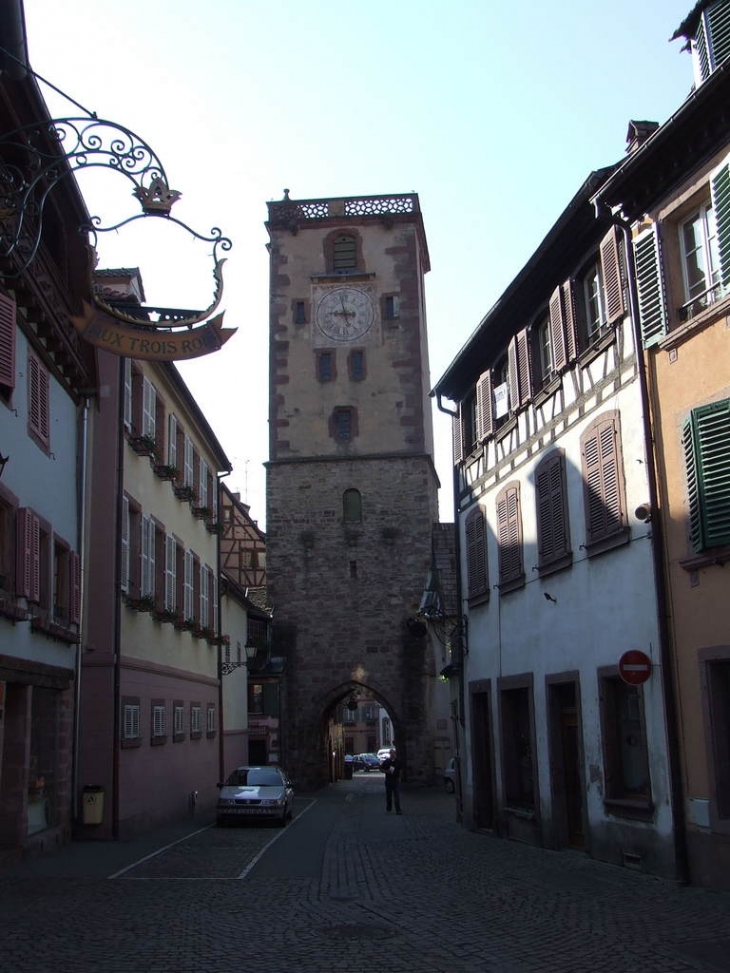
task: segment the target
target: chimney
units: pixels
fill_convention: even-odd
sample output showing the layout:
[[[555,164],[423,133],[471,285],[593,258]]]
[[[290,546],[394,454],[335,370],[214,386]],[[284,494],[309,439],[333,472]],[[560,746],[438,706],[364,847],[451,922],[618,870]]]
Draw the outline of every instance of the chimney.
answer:
[[[627,154],[632,154],[642,146],[654,133],[659,127],[659,123],[652,121],[642,121],[630,120],[626,138],[627,148]]]

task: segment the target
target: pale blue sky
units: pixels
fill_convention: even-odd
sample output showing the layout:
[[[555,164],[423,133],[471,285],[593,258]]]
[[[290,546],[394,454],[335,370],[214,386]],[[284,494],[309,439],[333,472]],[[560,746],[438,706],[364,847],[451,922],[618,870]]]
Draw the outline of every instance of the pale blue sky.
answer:
[[[629,119],[666,120],[691,90],[691,57],[668,39],[693,5],[693,0],[615,0],[609,5],[563,0],[497,4],[489,0],[373,0],[367,5],[339,0],[124,0],[25,0],[31,65],[37,71],[91,111],[138,132],[160,156],[173,187],[185,194],[173,213],[204,234],[217,225],[234,241],[225,270],[226,324],[239,330],[221,352],[180,367],[235,468],[228,485],[241,491],[256,519],[265,523],[263,462],[267,459],[268,281],[266,202],[290,188],[292,198],[419,192],[433,269],[426,279],[432,386],[527,259],[590,172],[622,158]],[[178,234],[159,242],[164,229],[145,219],[144,235],[127,234],[102,253],[102,263],[141,266],[149,304],[204,307],[211,298],[206,245],[193,245]],[[442,482],[441,520],[451,519],[450,426],[445,416],[436,413],[437,465]],[[82,186],[92,212],[109,219],[114,205],[134,213],[125,182],[122,199],[90,180]],[[77,111],[43,90],[55,113]],[[195,272],[186,270],[189,255],[196,257]]]

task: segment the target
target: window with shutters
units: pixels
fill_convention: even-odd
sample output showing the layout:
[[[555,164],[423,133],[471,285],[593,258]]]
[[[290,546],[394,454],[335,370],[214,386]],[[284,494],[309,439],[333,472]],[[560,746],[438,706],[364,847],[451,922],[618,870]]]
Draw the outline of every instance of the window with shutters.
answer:
[[[195,575],[195,556],[191,550],[186,550],[184,554],[183,602],[183,613],[185,621],[196,621],[194,593],[195,589],[194,579]]]
[[[628,812],[651,811],[651,792],[642,687],[628,685],[610,670],[599,670],[599,698],[604,766],[604,803],[618,802],[616,806],[611,808],[613,814],[621,813],[622,807]]]
[[[15,375],[16,357],[16,306],[14,301],[0,293],[0,401],[10,402],[16,381]]]
[[[142,597],[150,596],[154,598],[156,591],[156,534],[154,521],[149,515],[143,515],[140,519],[140,593]]]
[[[180,700],[173,700],[173,742],[182,742],[185,738],[185,709],[184,702]]]
[[[152,439],[156,439],[157,423],[157,392],[154,386],[147,377],[143,376],[142,383],[142,435],[147,436]]]
[[[192,441],[185,433],[183,439],[183,485],[193,487],[194,483],[194,449]]]
[[[198,500],[198,506],[203,507],[210,508],[210,482],[211,474],[208,465],[202,457],[199,460],[198,490],[197,488]]]
[[[199,588],[200,596],[199,619],[201,628],[206,629],[210,628],[211,624],[210,599],[210,570],[207,565],[201,564],[199,570]]]
[[[497,496],[496,501],[498,552],[499,566],[499,589],[503,594],[523,586],[525,582],[523,550],[522,524],[520,500],[520,486],[517,481],[506,485]]]
[[[332,413],[329,422],[329,431],[332,438],[339,442],[348,442],[357,437],[358,429],[358,419],[357,410],[352,407],[336,407]]]
[[[477,447],[479,443],[477,416],[477,399],[476,394],[471,394],[461,405],[460,413],[461,419],[461,431],[464,455],[470,455]]]
[[[538,551],[538,569],[541,576],[563,569],[572,563],[572,554],[570,545],[565,456],[563,450],[556,450],[542,459],[535,470],[535,487]]]
[[[191,702],[190,707],[190,735],[191,739],[200,739],[202,736],[201,721],[201,704],[198,702]]]
[[[488,600],[489,596],[488,571],[485,516],[481,509],[476,509],[469,514],[465,522],[465,543],[467,578],[467,596],[470,606],[478,604]]]
[[[683,447],[687,480],[690,542],[695,553],[700,553],[709,549],[730,545],[730,400],[725,400],[708,404],[692,410],[683,427]]]
[[[50,444],[50,375],[37,356],[31,353],[28,357],[28,428],[30,436],[41,446],[47,450]]]
[[[122,696],[121,701],[121,744],[122,748],[138,747],[141,746],[140,722],[140,701],[139,697]]]
[[[16,523],[17,530],[16,587],[17,595],[32,602],[38,602],[40,598],[40,518],[29,508],[20,507],[17,512]]]
[[[178,426],[177,417],[173,414],[169,414],[168,419],[167,454],[166,459],[167,465],[178,470]]]
[[[581,451],[586,529],[585,547],[589,555],[596,554],[628,541],[629,535],[625,504],[624,475],[620,441],[619,414],[615,411],[598,416],[581,435]]]
[[[167,728],[166,705],[164,699],[153,699],[151,702],[151,744],[154,746],[163,744],[167,742]]]
[[[357,255],[356,238],[348,234],[338,234],[332,242],[332,269],[337,270],[355,268],[357,264]]]
[[[695,79],[697,86],[707,80],[714,71],[730,57],[730,8],[725,0],[717,0],[713,3],[696,4],[694,9],[703,8],[697,15],[697,24],[691,42]]]
[[[207,737],[211,738],[215,736],[217,731],[217,716],[215,704],[208,704],[207,709]]]
[[[16,543],[19,551],[19,540],[16,536],[16,507],[8,497],[3,496],[0,491],[0,593],[11,594],[15,589]]]
[[[536,386],[540,389],[546,388],[557,375],[553,352],[552,339],[549,314],[537,321],[532,330],[532,346],[535,365]]]
[[[177,608],[177,595],[178,589],[177,578],[178,556],[178,545],[174,536],[168,533],[165,537],[165,558],[164,581],[164,601],[163,606],[166,611],[174,612]]]
[[[383,317],[387,320],[393,320],[398,318],[400,314],[400,299],[399,295],[383,295]]]

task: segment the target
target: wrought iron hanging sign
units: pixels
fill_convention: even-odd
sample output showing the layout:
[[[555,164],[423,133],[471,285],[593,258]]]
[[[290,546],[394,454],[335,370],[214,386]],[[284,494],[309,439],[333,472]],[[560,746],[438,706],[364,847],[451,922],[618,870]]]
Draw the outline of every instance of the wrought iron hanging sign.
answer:
[[[139,359],[174,360],[194,358],[218,350],[237,330],[223,328],[223,311],[216,314],[222,297],[222,253],[231,249],[232,242],[215,226],[206,237],[171,215],[171,209],[182,194],[170,187],[163,165],[149,146],[132,131],[120,125],[93,116],[55,119],[21,127],[0,137],[0,258],[6,258],[2,275],[8,281],[27,272],[37,254],[42,239],[44,210],[51,191],[71,173],[96,167],[117,172],[133,183],[133,196],[139,201],[142,211],[106,227],[97,216],[78,229],[89,237],[89,300],[83,302],[82,313],[70,319],[86,340],[115,354]],[[144,218],[163,219],[182,228],[195,239],[212,244],[213,302],[202,312],[106,302],[94,290],[92,277],[99,234],[112,232]]]

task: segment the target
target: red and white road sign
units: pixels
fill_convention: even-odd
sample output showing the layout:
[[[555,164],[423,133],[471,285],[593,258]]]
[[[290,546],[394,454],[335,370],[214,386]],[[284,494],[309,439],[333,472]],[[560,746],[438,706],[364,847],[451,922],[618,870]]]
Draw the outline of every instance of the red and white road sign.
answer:
[[[639,650],[628,650],[619,658],[618,668],[619,674],[622,680],[630,685],[639,685],[647,681],[651,675],[652,667],[652,662],[648,655]]]

